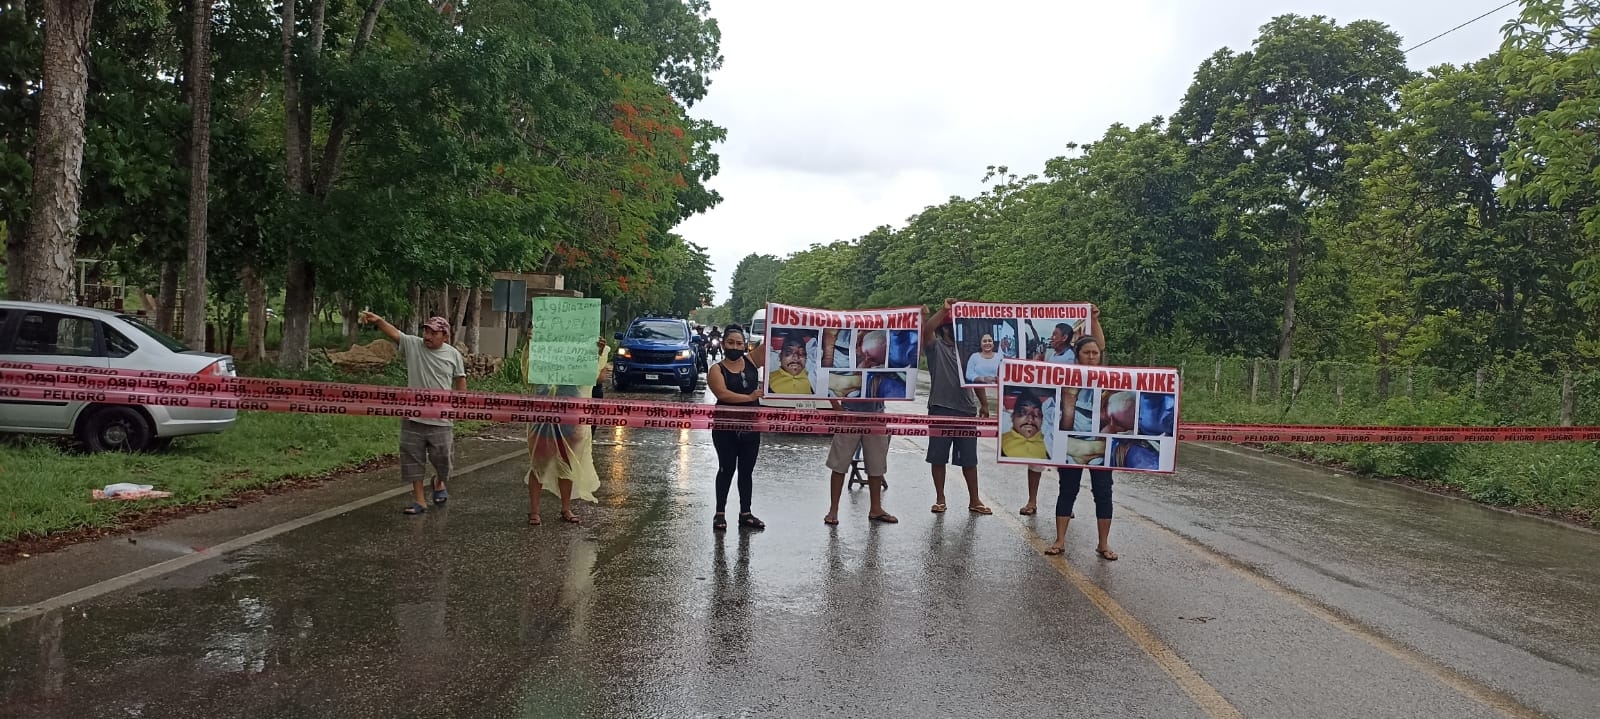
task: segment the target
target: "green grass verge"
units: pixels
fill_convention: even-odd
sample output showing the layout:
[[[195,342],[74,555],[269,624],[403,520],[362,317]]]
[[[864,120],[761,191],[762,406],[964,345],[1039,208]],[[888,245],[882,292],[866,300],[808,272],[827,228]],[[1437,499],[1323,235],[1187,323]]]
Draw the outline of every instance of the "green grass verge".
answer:
[[[168,451],[141,455],[111,454],[90,455],[74,452],[55,440],[14,437],[0,442],[0,542],[37,537],[75,529],[113,527],[124,514],[156,507],[197,504],[272,485],[288,478],[319,475],[397,452],[398,425],[395,419],[241,412],[235,426],[225,433],[177,439]],[[91,499],[91,491],[116,482],[147,484],[174,494],[170,499],[127,502]],[[394,368],[380,375],[343,376],[324,366],[295,375],[304,379],[404,385],[404,372]],[[476,391],[518,392],[518,385],[498,378],[473,379],[469,386]],[[458,434],[481,430],[484,423],[457,423]],[[248,372],[257,376],[274,373],[259,367]]]
[[[0,541],[39,536],[74,528],[112,526],[122,513],[156,506],[191,504],[222,498],[243,490],[263,487],[288,477],[315,475],[395,452],[398,429],[393,419],[251,413],[241,413],[237,424],[225,433],[180,439],[166,452],[138,455],[110,454],[77,454],[52,442],[24,438],[0,447],[0,479],[6,490],[0,493]],[[117,481],[152,485],[174,495],[167,500],[127,502],[92,500],[91,491]]]
[[[1266,447],[1272,451],[1310,460],[1336,463],[1359,473],[1381,477],[1416,479],[1457,490],[1471,499],[1492,505],[1546,512],[1600,527],[1600,444],[1589,442],[1559,442],[1555,443],[1355,444],[1277,444]],[[1509,424],[1479,403],[1446,396],[1423,400],[1400,398],[1337,411],[1325,404],[1306,404],[1285,410],[1241,401],[1235,396],[1212,396],[1207,391],[1195,391],[1183,396],[1182,421],[1196,422],[1419,426],[1498,426]]]

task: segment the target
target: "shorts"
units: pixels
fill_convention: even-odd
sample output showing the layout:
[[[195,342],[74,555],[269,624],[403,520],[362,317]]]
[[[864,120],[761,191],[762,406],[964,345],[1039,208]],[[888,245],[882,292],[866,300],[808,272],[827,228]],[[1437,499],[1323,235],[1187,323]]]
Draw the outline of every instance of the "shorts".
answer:
[[[400,472],[402,480],[408,482],[421,482],[425,478],[427,464],[433,464],[440,482],[447,480],[451,472],[453,456],[453,427],[430,425],[403,419],[401,423],[400,440]]]
[[[975,468],[978,463],[977,439],[972,437],[929,437],[926,458],[927,463],[937,465],[952,464],[961,468]],[[974,415],[934,405],[929,407],[929,415],[934,416],[959,417],[974,417]]]
[[[859,447],[862,454],[867,476],[882,477],[886,472],[890,437],[886,435],[835,434],[829,452],[825,465],[834,473],[845,474],[849,472],[854,457]]]

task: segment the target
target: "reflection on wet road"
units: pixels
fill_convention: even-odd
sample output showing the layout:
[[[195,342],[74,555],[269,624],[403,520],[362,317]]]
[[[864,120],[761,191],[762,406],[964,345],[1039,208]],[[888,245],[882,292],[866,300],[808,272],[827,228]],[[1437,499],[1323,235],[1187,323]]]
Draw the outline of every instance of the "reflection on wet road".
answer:
[[[1097,560],[1089,521],[1073,526],[1063,563],[1039,555],[1037,535],[1050,536],[1056,481],[1048,474],[1039,517],[1016,516],[1024,498],[1021,469],[983,466],[984,495],[1001,517],[967,515],[960,482],[952,482],[951,513],[929,514],[932,495],[917,443],[895,440],[886,504],[903,522],[892,526],[867,523],[865,489],[844,498],[840,526],[825,527],[827,438],[768,436],[758,466],[755,511],[770,524],[766,532],[710,531],[715,456],[707,433],[606,429],[595,436],[601,502],[578,507],[584,523],[527,527],[522,461],[507,461],[458,480],[449,507],[413,519],[377,503],[73,606],[0,627],[0,715],[34,717],[808,717],[812,716],[1397,717],[1593,716],[1600,703],[1600,536],[1230,450],[1186,446],[1178,477],[1119,475],[1115,564]],[[625,395],[653,400],[679,395],[645,390]]]

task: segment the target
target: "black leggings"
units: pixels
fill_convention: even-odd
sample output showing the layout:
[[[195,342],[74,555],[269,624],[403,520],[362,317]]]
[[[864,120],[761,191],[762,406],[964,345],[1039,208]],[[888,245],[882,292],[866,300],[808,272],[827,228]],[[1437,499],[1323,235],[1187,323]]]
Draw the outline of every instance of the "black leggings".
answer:
[[[716,480],[716,513],[724,513],[734,474],[737,469],[741,514],[750,513],[753,487],[753,471],[759,452],[761,437],[760,432],[744,432],[728,430],[713,430],[712,437],[719,464]]]
[[[1073,507],[1079,493],[1083,468],[1058,468],[1059,484],[1059,491],[1056,509],[1056,517],[1073,517]],[[1113,515],[1112,493],[1113,479],[1112,471],[1108,469],[1089,469],[1091,489],[1094,500],[1097,519],[1111,519]]]

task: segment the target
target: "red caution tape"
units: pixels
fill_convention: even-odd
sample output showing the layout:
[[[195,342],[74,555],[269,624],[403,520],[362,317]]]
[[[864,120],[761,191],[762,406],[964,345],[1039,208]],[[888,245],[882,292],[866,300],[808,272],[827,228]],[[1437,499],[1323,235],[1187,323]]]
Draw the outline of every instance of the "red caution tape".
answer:
[[[675,429],[714,429],[811,434],[884,434],[905,436],[990,437],[997,435],[994,421],[922,415],[861,413],[605,399],[558,398],[255,378],[237,378],[0,362],[0,399],[98,403],[362,416]]]
[[[1600,427],[1551,427],[1367,426],[1254,425],[1182,424],[1179,433],[1179,439],[1188,441],[1259,443],[1433,443],[1512,442],[1600,441]]]
[[[64,401],[319,414],[674,429],[718,429],[809,434],[882,434],[911,436],[996,437],[996,421],[924,415],[730,407],[716,405],[587,398],[549,398],[525,395],[411,389],[398,387],[242,377],[226,377],[9,362],[0,362],[0,400]],[[1177,438],[1184,441],[1260,443],[1428,443],[1600,441],[1600,427],[1442,427],[1255,425],[1180,423]]]

